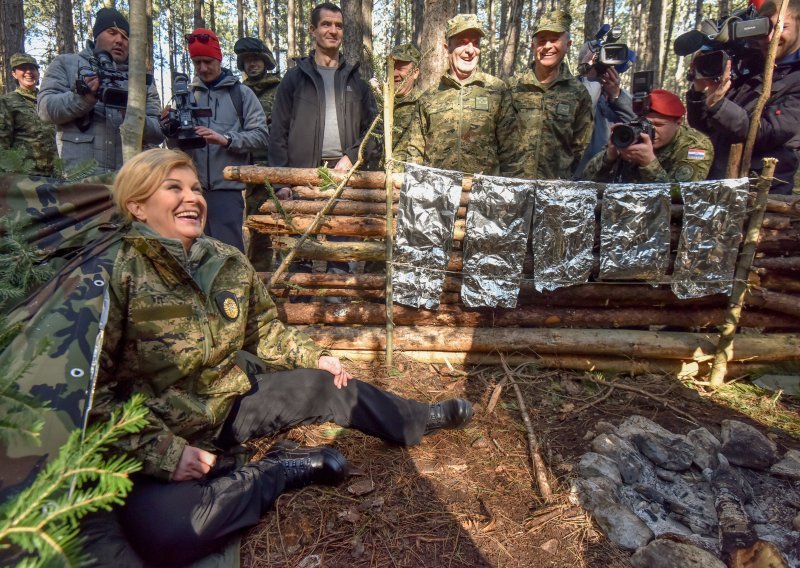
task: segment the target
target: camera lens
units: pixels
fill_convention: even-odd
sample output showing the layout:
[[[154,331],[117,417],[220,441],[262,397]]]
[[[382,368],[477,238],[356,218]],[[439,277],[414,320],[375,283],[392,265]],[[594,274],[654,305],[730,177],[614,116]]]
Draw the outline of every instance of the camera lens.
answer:
[[[636,142],[639,136],[639,130],[629,125],[624,124],[615,127],[611,135],[610,140],[613,145],[618,148],[625,148]]]

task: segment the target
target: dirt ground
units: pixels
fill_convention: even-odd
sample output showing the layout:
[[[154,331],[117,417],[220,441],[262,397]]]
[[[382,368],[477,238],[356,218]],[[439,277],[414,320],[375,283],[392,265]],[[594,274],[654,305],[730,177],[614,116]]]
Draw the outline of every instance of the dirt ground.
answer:
[[[674,431],[685,433],[701,424],[717,434],[722,419],[733,418],[752,423],[776,441],[780,449],[800,448],[800,402],[741,384],[719,395],[665,376],[615,377],[558,371],[541,371],[530,365],[513,369],[551,476],[554,499],[549,505],[541,501],[531,466],[526,432],[513,388],[505,387],[493,414],[485,410],[495,386],[505,375],[501,367],[485,367],[458,369],[403,361],[402,357],[390,374],[382,365],[350,363],[354,375],[405,396],[430,402],[463,395],[475,404],[476,417],[466,430],[435,433],[415,448],[399,448],[331,424],[294,429],[286,436],[305,445],[333,444],[343,452],[355,470],[353,476],[339,488],[312,487],[284,494],[263,521],[245,535],[242,544],[242,564],[247,567],[288,566],[301,568],[328,567],[554,567],[563,568],[628,566],[628,553],[609,543],[580,508],[571,505],[568,499],[573,467],[590,446],[598,420],[617,424],[631,414],[641,414]],[[616,387],[609,393],[611,383],[637,388],[662,400],[658,400]],[[266,450],[276,439],[259,441],[258,450]]]

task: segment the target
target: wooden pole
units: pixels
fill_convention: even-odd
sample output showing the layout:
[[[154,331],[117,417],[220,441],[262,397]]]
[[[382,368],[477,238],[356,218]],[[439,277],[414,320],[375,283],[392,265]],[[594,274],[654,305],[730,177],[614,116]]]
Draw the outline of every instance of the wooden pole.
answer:
[[[299,248],[324,220],[329,210],[333,205],[347,184],[350,178],[361,166],[364,160],[363,152],[366,144],[381,117],[376,116],[365,135],[359,147],[358,156],[356,162],[342,178],[337,187],[336,190],[329,200],[326,207],[317,214],[314,220],[299,239],[296,246],[285,257],[274,273],[267,287],[269,289],[286,269],[296,256]]]
[[[726,373],[727,362],[732,357],[734,336],[742,315],[742,308],[747,291],[749,274],[752,267],[766,206],[767,197],[771,184],[777,160],[773,158],[765,158],[762,174],[758,182],[758,193],[755,207],[750,217],[744,244],[737,263],[729,306],[720,331],[720,336],[710,377],[710,381],[713,387],[719,387],[723,385]]]
[[[770,42],[765,64],[763,83],[760,88],[760,95],[750,117],[750,122],[742,156],[739,172],[740,178],[748,175],[753,152],[763,110],[772,93],[771,89],[778,47],[784,23],[789,0],[781,0],[777,22]],[[766,177],[772,178],[772,174]]]
[[[393,189],[392,185],[394,164],[393,159],[393,120],[395,91],[394,80],[394,59],[390,54],[387,58],[387,69],[386,80],[383,87],[384,95],[384,147],[386,182],[385,184],[386,202],[385,253],[386,258],[385,271],[386,271],[385,286],[386,331],[385,346],[385,365],[388,370],[392,368],[394,355],[393,289],[392,281],[393,271],[394,214],[393,207]]]

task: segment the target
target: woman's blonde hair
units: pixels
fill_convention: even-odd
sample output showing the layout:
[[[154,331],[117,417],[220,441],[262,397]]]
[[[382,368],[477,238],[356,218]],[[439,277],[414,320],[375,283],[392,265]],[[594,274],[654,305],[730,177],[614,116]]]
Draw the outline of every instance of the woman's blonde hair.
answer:
[[[132,202],[140,203],[146,201],[158,188],[172,170],[176,168],[189,168],[197,175],[196,167],[189,156],[181,151],[161,148],[155,148],[140,153],[125,163],[116,176],[113,189],[113,197],[115,205],[122,216],[130,222],[135,219],[127,207],[127,203]]]

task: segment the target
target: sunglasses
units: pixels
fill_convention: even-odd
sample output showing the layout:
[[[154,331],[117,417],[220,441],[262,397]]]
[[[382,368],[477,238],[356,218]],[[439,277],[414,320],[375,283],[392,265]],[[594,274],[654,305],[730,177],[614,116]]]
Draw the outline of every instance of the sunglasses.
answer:
[[[198,41],[205,44],[209,42],[212,37],[210,34],[189,34],[185,35],[185,39],[188,44],[192,44],[196,41]]]

